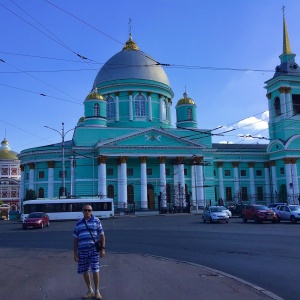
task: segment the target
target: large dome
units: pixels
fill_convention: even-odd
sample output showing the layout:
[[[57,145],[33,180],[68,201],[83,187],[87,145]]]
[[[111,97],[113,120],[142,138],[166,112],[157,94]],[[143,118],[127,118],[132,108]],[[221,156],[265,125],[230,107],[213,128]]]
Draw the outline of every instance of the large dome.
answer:
[[[5,137],[4,139],[1,143],[0,152],[0,160],[18,160],[17,153],[13,151],[11,151],[9,145],[9,144]]]
[[[141,79],[155,81],[166,85],[170,88],[170,84],[167,76],[161,65],[157,65],[157,61],[144,52],[140,51],[130,36],[128,41],[122,51],[121,51],[116,54],[105,63],[98,73],[94,82],[94,87],[104,83],[119,80]]]

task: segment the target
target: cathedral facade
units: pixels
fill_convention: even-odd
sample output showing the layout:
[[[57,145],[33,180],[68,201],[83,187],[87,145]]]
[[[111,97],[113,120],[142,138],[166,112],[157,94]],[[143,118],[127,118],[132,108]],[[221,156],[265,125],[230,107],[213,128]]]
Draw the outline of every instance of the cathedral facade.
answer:
[[[269,115],[270,144],[217,144],[212,142],[212,129],[198,129],[196,102],[185,92],[175,105],[176,114],[175,127],[172,118],[173,92],[163,67],[149,55],[141,51],[130,35],[129,39],[122,50],[110,58],[102,67],[96,77],[91,91],[84,101],[84,114],[75,125],[72,139],[64,142],[65,132],[62,126],[62,143],[23,150],[20,154],[21,172],[20,201],[23,201],[27,189],[33,189],[40,198],[79,197],[112,197],[116,208],[121,210],[133,206],[137,209],[146,210],[167,210],[171,208],[202,207],[207,204],[243,202],[268,204],[274,202],[298,203],[299,194],[300,138],[300,69],[291,50],[284,18],[283,52],[280,56],[280,65],[276,67],[274,76],[266,82]]]

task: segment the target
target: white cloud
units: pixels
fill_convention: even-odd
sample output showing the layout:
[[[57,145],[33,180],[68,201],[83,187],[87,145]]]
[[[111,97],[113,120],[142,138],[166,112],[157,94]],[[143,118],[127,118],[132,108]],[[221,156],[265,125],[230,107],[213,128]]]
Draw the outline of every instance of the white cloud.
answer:
[[[261,116],[261,118],[259,118],[252,116],[248,118],[244,119],[237,123],[237,126],[239,129],[244,128],[242,129],[253,130],[264,130],[268,128],[269,111],[265,111]]]

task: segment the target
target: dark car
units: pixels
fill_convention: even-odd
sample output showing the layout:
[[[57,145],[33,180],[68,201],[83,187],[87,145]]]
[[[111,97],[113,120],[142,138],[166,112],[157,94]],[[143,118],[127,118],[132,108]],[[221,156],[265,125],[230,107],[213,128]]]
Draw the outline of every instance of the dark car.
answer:
[[[41,230],[45,226],[49,227],[50,225],[49,219],[48,215],[44,212],[32,212],[25,218],[22,225],[24,230],[31,227],[32,228],[41,228]]]
[[[238,204],[234,204],[228,207],[229,211],[230,210],[232,214],[232,216],[237,216],[242,217],[242,211],[245,205],[244,204],[236,203]]]
[[[255,223],[260,223],[264,221],[270,221],[275,224],[278,220],[277,214],[272,210],[266,206],[264,205],[246,205],[243,210],[242,213],[243,222],[247,222],[249,220],[254,220]]]

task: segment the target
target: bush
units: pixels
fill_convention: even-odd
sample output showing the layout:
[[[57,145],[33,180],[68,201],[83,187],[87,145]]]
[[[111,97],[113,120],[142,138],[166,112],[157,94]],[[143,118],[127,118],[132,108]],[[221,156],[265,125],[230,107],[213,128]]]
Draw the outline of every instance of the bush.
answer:
[[[29,200],[33,200],[37,199],[37,196],[35,191],[31,189],[27,189],[26,191],[26,195],[25,196],[24,201]]]

